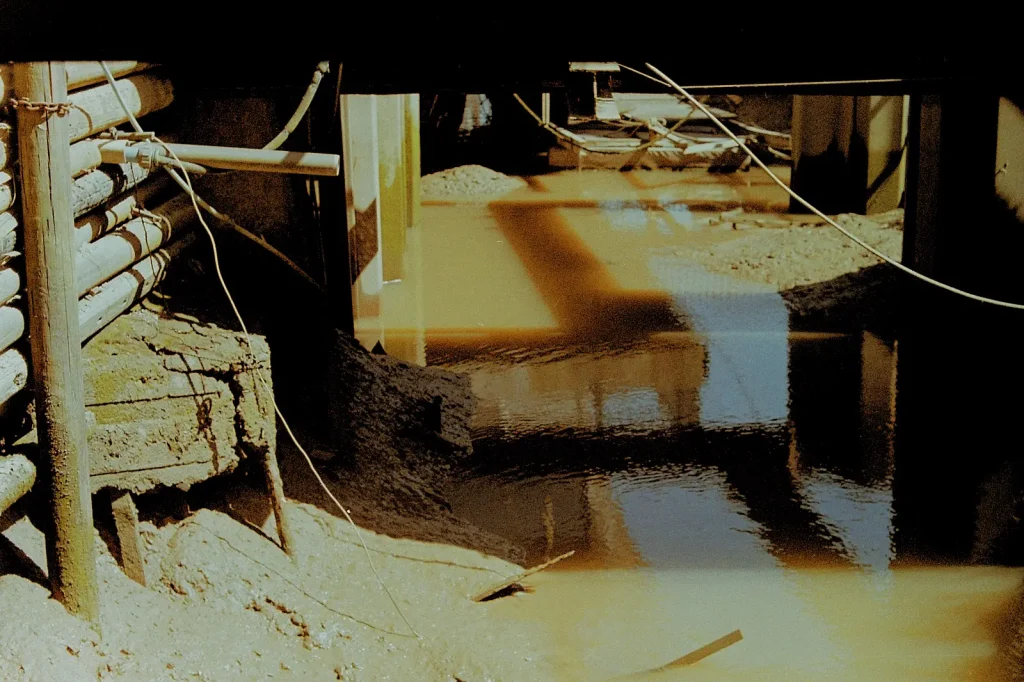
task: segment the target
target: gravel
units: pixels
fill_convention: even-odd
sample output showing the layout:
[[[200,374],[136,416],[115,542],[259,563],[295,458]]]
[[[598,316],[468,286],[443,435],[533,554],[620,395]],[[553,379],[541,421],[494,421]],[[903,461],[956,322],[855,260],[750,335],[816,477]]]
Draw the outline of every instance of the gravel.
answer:
[[[421,192],[426,197],[477,196],[491,196],[503,194],[523,187],[526,183],[521,178],[511,177],[478,165],[467,165],[446,170],[424,176],[421,181]]]

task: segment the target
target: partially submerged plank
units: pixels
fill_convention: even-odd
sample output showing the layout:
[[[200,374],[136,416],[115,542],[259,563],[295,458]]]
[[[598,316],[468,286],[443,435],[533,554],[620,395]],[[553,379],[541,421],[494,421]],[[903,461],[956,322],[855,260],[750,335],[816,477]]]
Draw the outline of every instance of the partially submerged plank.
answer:
[[[740,630],[736,630],[716,640],[660,667],[654,670],[659,671],[683,667],[692,665],[723,649],[724,649],[742,640],[743,636]]]
[[[479,602],[486,601],[504,591],[514,587],[526,578],[550,567],[574,555],[576,550],[572,550],[551,560],[517,574],[499,583],[481,591],[472,597],[473,602]]]

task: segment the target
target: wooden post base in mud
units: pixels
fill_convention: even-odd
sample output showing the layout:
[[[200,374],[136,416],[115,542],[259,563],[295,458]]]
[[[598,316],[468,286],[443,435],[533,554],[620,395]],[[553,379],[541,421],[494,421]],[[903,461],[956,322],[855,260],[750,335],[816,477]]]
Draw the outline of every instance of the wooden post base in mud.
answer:
[[[16,106],[31,354],[40,450],[46,464],[41,473],[49,488],[52,511],[52,526],[47,533],[47,558],[53,593],[71,613],[97,623],[100,616],[85,421],[84,392],[75,268],[74,224],[71,203],[70,142],[66,113],[53,106],[68,103],[66,66],[59,62],[16,63],[13,70],[16,97],[29,103]]]
[[[138,514],[131,493],[126,491],[111,492],[111,505],[118,543],[122,568],[127,576],[141,585],[146,586],[146,580],[140,542]]]

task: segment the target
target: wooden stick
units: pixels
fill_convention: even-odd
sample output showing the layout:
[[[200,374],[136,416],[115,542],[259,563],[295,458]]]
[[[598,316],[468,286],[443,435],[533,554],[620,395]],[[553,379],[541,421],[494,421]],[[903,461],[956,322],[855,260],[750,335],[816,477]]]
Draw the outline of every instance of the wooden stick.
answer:
[[[654,670],[658,671],[688,666],[694,664],[723,649],[742,640],[743,636],[740,630],[736,630],[716,640]]]
[[[285,515],[285,498],[283,490],[283,485],[276,455],[272,447],[265,447],[261,457],[269,493],[275,515],[277,529],[282,550],[290,556],[294,556],[295,546],[294,535],[291,530],[291,526]]]
[[[129,578],[142,585],[146,586],[146,579],[142,555],[138,513],[130,491],[118,491],[110,490],[110,496],[111,506],[120,553],[121,565],[125,573]]]
[[[85,421],[83,370],[78,330],[71,192],[68,116],[16,107],[21,181],[25,258],[33,376],[40,450],[48,464],[47,478],[53,513],[53,528],[47,534],[47,559],[54,596],[72,613],[98,624],[99,606]],[[16,63],[13,70],[16,95],[34,102],[67,102],[66,69],[61,62]]]
[[[8,456],[0,458],[0,516],[20,498],[27,494],[34,484],[36,477],[36,468],[27,458],[19,454]]]
[[[526,578],[550,567],[574,555],[576,550],[572,550],[549,561],[524,571],[511,577],[496,585],[486,589],[476,594],[472,599],[475,602],[479,602],[484,601],[496,594],[517,584]]]

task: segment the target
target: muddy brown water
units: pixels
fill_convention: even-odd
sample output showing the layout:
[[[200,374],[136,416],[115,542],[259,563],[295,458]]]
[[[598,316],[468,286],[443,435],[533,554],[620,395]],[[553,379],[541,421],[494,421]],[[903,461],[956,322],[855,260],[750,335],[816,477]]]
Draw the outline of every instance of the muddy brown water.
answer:
[[[477,397],[473,464],[459,472],[451,498],[454,513],[523,547],[531,565],[574,549],[576,556],[530,579],[531,593],[494,601],[487,607],[545,629],[565,680],[1000,680],[1011,676],[1010,648],[1024,574],[1020,517],[1024,478],[1020,464],[1014,391],[1024,374],[1010,342],[944,326],[881,332],[793,331],[782,297],[764,287],[715,275],[672,255],[672,243],[721,240],[721,234],[694,233],[677,203],[672,210],[622,201],[588,206],[537,209],[537,204],[427,207],[425,227],[410,236],[410,269],[405,281],[385,286],[379,319],[360,320],[361,335],[381,335],[391,353],[470,374]],[[738,628],[744,640],[686,669],[653,670]],[[599,191],[635,199],[637,179],[603,175]],[[548,183],[561,191],[576,181],[564,177]]]

